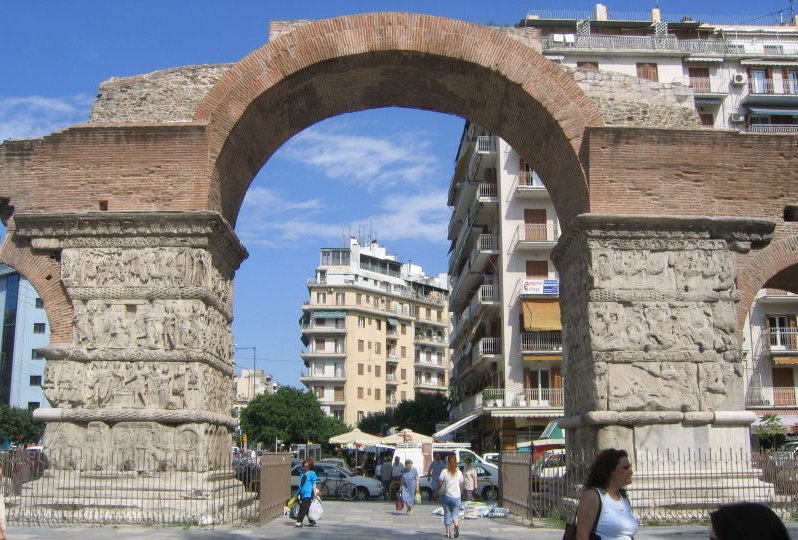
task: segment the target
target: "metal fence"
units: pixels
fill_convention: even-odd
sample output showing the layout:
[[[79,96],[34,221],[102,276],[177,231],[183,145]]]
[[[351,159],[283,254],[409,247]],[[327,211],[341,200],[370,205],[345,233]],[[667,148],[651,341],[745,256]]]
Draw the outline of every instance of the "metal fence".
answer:
[[[756,501],[768,505],[783,517],[793,518],[798,511],[798,457],[777,452],[752,454],[740,449],[715,451],[657,451],[638,454],[632,457],[634,475],[633,482],[627,489],[635,514],[643,523],[688,523],[707,520],[710,511],[727,502]],[[529,519],[542,517],[569,520],[573,518],[585,477],[594,457],[592,453],[568,452],[565,463],[559,459],[533,459],[529,453],[507,452],[501,454],[500,466],[502,505],[521,517]]]
[[[0,455],[0,494],[5,497],[6,517],[10,525],[61,526],[84,526],[137,525],[143,526],[242,525],[260,523],[281,515],[286,501],[290,496],[290,454],[266,454],[257,461],[244,461],[220,468],[211,468],[212,458],[203,463],[172,461],[154,461],[151,453],[135,452],[119,455],[71,451],[67,453],[49,453],[18,451]]]

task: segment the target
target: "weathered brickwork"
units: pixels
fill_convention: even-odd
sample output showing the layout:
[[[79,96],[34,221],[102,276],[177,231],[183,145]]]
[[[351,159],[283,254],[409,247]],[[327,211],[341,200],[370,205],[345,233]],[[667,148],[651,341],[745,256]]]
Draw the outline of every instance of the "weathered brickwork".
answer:
[[[100,85],[99,94],[93,106],[90,118],[91,123],[167,122],[190,121],[198,104],[205,96],[209,90],[229,68],[231,64],[217,64],[215,65],[187,66],[158,71],[142,75],[120,78],[111,78]]]

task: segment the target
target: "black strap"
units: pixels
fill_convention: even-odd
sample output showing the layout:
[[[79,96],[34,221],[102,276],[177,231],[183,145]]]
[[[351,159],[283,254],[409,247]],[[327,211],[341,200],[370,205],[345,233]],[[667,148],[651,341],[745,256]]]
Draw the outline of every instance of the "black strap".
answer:
[[[600,492],[597,488],[594,488],[598,496],[599,505],[595,520],[593,526],[591,530],[591,535],[595,534],[598,522],[599,521],[602,509],[601,493]]]

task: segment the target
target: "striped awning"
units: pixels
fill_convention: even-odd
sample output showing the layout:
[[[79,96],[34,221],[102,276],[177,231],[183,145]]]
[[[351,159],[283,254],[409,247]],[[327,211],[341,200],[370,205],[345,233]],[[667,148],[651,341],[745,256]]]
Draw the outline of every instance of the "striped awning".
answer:
[[[562,361],[563,359],[562,354],[548,354],[536,355],[526,354],[522,355],[523,361]]]
[[[798,365],[798,356],[773,356],[773,363],[776,365]]]
[[[316,311],[313,315],[314,318],[319,319],[332,319],[345,318],[347,314],[343,311]]]
[[[434,438],[442,437],[448,434],[457,430],[478,417],[479,417],[480,413],[473,413],[459,419],[451,424],[440,430],[432,435],[433,439]]]
[[[762,59],[746,59],[740,61],[740,64],[746,66],[798,66],[798,61],[790,60],[776,60],[770,59],[766,60]]]

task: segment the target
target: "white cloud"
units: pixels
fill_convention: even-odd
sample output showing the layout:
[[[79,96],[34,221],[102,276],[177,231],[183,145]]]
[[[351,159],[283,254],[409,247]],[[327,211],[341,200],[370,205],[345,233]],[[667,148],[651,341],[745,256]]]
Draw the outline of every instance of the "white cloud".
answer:
[[[390,241],[397,240],[414,240],[435,243],[443,243],[447,241],[448,222],[450,217],[450,211],[447,205],[447,193],[442,191],[411,195],[393,195],[386,198],[380,204],[380,208],[385,212],[368,218],[380,240]]]
[[[381,136],[350,135],[340,129],[310,128],[291,139],[283,149],[282,157],[315,168],[327,177],[363,187],[370,192],[400,185],[419,184],[440,171],[438,159],[431,151],[431,142],[423,132],[404,132]]]
[[[0,97],[0,142],[10,138],[19,139],[39,137],[81,122],[85,122],[94,99],[84,95],[75,95],[66,97],[52,98],[37,96],[12,96]]]

